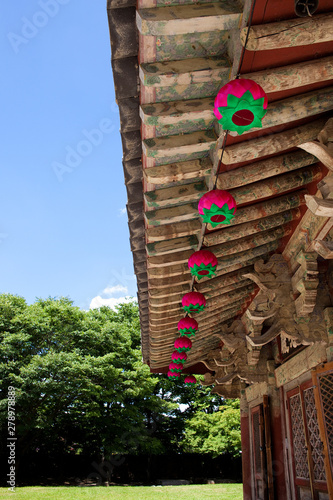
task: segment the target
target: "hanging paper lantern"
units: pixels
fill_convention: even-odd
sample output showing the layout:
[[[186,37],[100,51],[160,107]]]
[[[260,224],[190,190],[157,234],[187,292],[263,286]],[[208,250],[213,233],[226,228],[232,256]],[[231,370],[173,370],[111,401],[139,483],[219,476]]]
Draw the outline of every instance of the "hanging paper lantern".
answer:
[[[203,222],[210,223],[213,228],[220,224],[229,224],[234,216],[236,209],[236,201],[228,191],[215,189],[204,194],[199,201],[198,208],[199,213],[203,220]]]
[[[178,363],[171,362],[169,365],[169,371],[173,372],[177,372],[180,373],[183,369],[183,365],[182,363],[176,364]]]
[[[223,86],[219,91],[215,99],[214,106],[214,113],[219,122],[222,126],[224,130],[235,131],[240,135],[244,132],[255,127],[262,127],[262,120],[266,113],[268,101],[264,90],[254,81],[247,79],[235,79]]]
[[[177,364],[184,364],[187,359],[187,356],[185,352],[182,352],[174,351],[171,356],[172,361]]]
[[[176,372],[168,371],[168,378],[173,379],[178,378],[180,377],[180,373],[178,372]]]
[[[214,276],[218,263],[217,259],[214,254],[210,251],[206,250],[200,250],[192,254],[188,260],[188,266],[190,270],[192,275],[197,277],[199,280],[205,276],[210,278]]]
[[[190,292],[186,294],[185,294],[182,299],[182,305],[184,310],[189,313],[194,313],[203,311],[206,305],[206,300],[203,294],[202,294],[198,292]]]
[[[197,381],[195,377],[191,375],[190,376],[186,376],[184,380],[185,385],[190,386],[195,385]]]
[[[192,318],[188,317],[183,317],[178,323],[177,327],[179,332],[180,332],[181,336],[188,336],[186,337],[194,336],[198,328],[198,324],[196,320]]]
[[[174,346],[177,352],[186,352],[190,350],[192,346],[192,344],[191,340],[186,337],[180,337],[175,340]]]

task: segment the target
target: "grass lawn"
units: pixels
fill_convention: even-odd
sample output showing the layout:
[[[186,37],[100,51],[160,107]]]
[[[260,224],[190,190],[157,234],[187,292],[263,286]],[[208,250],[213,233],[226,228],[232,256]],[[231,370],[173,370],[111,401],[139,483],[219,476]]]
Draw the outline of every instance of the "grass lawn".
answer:
[[[137,500],[166,499],[175,498],[178,500],[194,500],[198,499],[227,500],[242,500],[242,484],[216,484],[214,485],[198,485],[151,487],[131,486],[89,487],[27,487],[17,488],[14,494],[6,488],[0,488],[0,500],[15,498],[15,500],[86,500]]]

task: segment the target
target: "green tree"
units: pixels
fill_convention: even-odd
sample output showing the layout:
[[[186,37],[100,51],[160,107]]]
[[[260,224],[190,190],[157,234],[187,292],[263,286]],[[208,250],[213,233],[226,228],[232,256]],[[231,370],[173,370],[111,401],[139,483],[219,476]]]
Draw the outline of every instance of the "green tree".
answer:
[[[3,293],[0,298],[0,415],[1,439],[6,440],[7,392],[8,385],[16,388],[16,415],[18,444],[21,459],[25,452],[38,448],[47,453],[85,453],[91,456],[130,453],[156,453],[190,451],[199,451],[217,453],[229,450],[237,441],[236,434],[231,437],[223,434],[223,446],[210,445],[217,430],[208,431],[209,426],[227,428],[224,422],[228,413],[218,410],[224,403],[223,398],[211,394],[209,387],[185,387],[182,380],[170,380],[164,375],[152,375],[148,366],[143,364],[140,346],[140,329],[138,308],[135,303],[121,304],[115,312],[108,307],[87,311],[80,310],[67,298],[38,300],[29,306],[23,298]],[[202,443],[201,421],[205,422],[207,438],[203,450]],[[228,424],[233,433],[234,428]]]
[[[206,413],[202,411],[197,411],[193,417],[186,422],[185,427],[185,436],[182,444],[184,451],[195,453],[208,453],[215,457],[224,453],[229,453],[234,456],[239,456],[241,448],[240,417],[239,400],[225,400],[224,404],[218,411],[211,413]]]
[[[107,454],[142,451],[155,452],[163,450],[163,445],[150,431],[149,416],[153,413],[169,412],[174,406],[153,393],[158,382],[157,377],[150,376],[149,367],[141,363],[138,309],[135,304],[123,304],[115,311],[105,307],[91,311],[81,311],[67,298],[39,300],[29,307],[22,298],[9,295],[0,295],[0,388],[1,392],[0,415],[4,437],[5,429],[8,386],[14,386],[16,390],[17,431],[21,455],[29,449],[40,448],[49,452],[78,452]]]

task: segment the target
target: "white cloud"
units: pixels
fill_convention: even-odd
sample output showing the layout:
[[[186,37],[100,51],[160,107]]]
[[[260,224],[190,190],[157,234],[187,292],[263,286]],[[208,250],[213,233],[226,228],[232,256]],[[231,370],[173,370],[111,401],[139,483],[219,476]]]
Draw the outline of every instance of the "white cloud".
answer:
[[[126,207],[119,209],[119,216],[122,216],[126,214]]]
[[[109,285],[101,292],[96,296],[92,298],[90,304],[89,308],[91,309],[98,308],[104,306],[108,306],[113,309],[118,305],[122,303],[127,303],[138,300],[129,296],[129,292],[128,288],[125,284],[121,284],[123,280],[120,278],[132,279],[132,276],[125,275],[123,270],[121,275],[117,276],[118,285]]]
[[[99,295],[92,299],[89,307],[90,309],[99,308],[103,306],[107,306],[113,309],[115,309],[117,305],[121,304],[122,303],[127,303],[131,302],[136,301],[136,299],[132,297],[107,298],[103,298]]]
[[[128,288],[125,286],[118,284],[120,285],[110,286],[106,287],[101,294],[111,296],[119,293],[123,293],[127,294],[128,292]]]

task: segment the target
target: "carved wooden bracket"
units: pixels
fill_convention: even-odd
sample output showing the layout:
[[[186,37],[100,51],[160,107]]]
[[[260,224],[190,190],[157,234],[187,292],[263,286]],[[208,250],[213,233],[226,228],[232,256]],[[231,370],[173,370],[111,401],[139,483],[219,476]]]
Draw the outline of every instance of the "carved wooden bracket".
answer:
[[[321,193],[323,197],[323,199],[310,195],[305,195],[305,201],[307,206],[311,212],[315,215],[323,217],[333,217],[333,177],[327,177],[319,182],[317,186]]]
[[[314,240],[312,246],[315,251],[322,257],[327,260],[329,259],[333,259],[333,242],[329,241],[321,240]]]
[[[217,394],[226,398],[230,398],[234,399],[240,397],[241,384],[239,380],[238,381],[234,381],[234,383],[230,385],[222,384],[218,384],[212,389],[211,393],[213,394]]]
[[[253,338],[247,336],[247,340],[250,345],[254,348],[262,347],[267,344],[273,340],[279,335],[281,336],[282,353],[289,352],[290,347],[296,347],[300,345],[312,345],[314,342],[314,340],[310,340],[304,337],[300,331],[299,333],[293,325],[277,323],[272,326],[265,334],[259,337]]]
[[[249,348],[247,355],[247,362],[249,366],[257,366],[259,362],[261,350],[261,348]]]
[[[317,157],[327,168],[333,171],[333,118],[330,118],[318,136],[318,141],[312,141],[298,145],[298,147]],[[305,201],[307,206],[312,213],[318,216],[329,217],[333,217],[333,177],[327,177],[318,184],[318,188],[322,195],[323,199],[310,195],[305,195]]]
[[[245,345],[245,331],[243,323],[239,320],[235,320],[230,327],[223,327],[221,334],[216,335],[223,341],[224,347],[228,349],[232,355],[235,351],[235,350]]]
[[[207,359],[203,361],[207,367],[215,372],[213,376],[205,377],[205,383],[216,384],[213,392],[221,394],[242,382],[249,384],[268,380],[267,362],[271,360],[272,354],[271,350],[264,347],[280,335],[282,352],[287,353],[292,348],[302,345],[306,346],[325,341],[326,329],[323,325],[323,310],[320,305],[315,308],[318,283],[317,253],[313,252],[301,252],[295,257],[299,266],[292,277],[288,265],[281,254],[274,254],[266,264],[262,261],[255,264],[255,271],[245,276],[255,282],[260,290],[243,316],[241,320],[234,321],[230,327],[222,327],[221,332],[217,335],[223,342],[223,347],[210,352]],[[275,364],[274,359],[271,363]]]
[[[206,386],[213,385],[215,381],[215,378],[208,372],[207,371],[204,375],[204,379],[201,383],[201,385]]]
[[[291,280],[292,289],[295,294],[301,294],[295,301],[296,313],[298,317],[305,316],[313,312],[316,303],[317,293],[317,288],[319,283],[318,276],[317,254],[314,252],[303,252],[301,251],[296,259],[300,266],[294,274]]]
[[[232,358],[227,361],[218,361],[218,360],[214,358],[214,360],[217,366],[220,367],[225,367],[233,365],[235,361]]]
[[[331,170],[333,170],[333,118],[330,118],[326,123],[324,127],[317,137],[318,141],[312,141],[301,144],[298,147],[317,157],[325,166]]]
[[[216,383],[219,384],[223,384],[232,383],[233,380],[239,376],[237,372],[233,372],[233,373],[228,374],[223,377],[217,378],[216,379]]]

